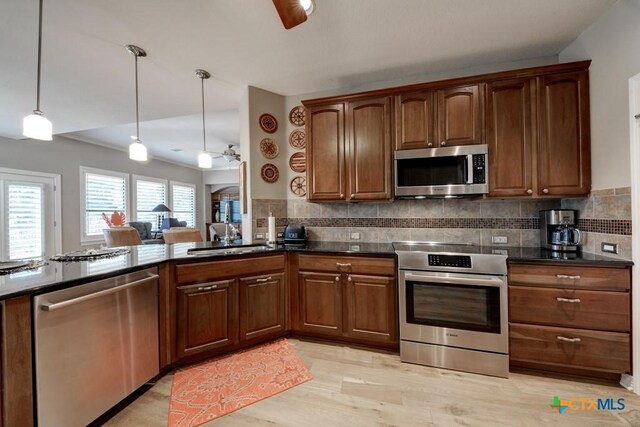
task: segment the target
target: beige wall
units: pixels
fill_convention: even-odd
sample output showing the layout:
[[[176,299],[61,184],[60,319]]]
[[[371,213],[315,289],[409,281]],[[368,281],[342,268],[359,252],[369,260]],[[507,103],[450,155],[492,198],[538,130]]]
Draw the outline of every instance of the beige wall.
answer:
[[[629,126],[630,115],[629,108],[629,79],[640,72],[640,2],[631,0],[619,0],[572,43],[559,54],[560,62],[566,62],[583,59],[593,59],[590,71],[592,159],[592,177],[594,190],[628,187],[631,183],[630,173]]]

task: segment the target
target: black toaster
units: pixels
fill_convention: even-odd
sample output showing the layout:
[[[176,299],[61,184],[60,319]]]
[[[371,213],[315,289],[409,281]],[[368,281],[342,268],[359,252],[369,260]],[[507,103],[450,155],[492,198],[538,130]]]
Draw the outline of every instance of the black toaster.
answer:
[[[291,225],[287,225],[285,228],[283,236],[284,236],[284,244],[305,244],[307,241],[307,236],[306,231],[304,226]]]

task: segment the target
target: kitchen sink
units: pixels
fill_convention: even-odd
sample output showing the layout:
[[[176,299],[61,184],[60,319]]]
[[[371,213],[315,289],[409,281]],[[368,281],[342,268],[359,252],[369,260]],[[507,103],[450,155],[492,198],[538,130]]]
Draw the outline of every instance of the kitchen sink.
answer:
[[[201,256],[207,256],[223,254],[240,254],[262,252],[271,249],[270,245],[262,244],[250,244],[246,245],[223,246],[217,247],[193,248],[187,251],[188,255]]]

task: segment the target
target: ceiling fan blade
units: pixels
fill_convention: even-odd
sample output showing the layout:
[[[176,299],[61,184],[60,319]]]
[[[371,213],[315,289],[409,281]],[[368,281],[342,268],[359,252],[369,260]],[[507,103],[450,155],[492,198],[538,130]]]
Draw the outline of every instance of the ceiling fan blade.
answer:
[[[307,15],[299,0],[273,0],[275,7],[285,28],[286,29],[290,29],[306,21],[307,19]]]

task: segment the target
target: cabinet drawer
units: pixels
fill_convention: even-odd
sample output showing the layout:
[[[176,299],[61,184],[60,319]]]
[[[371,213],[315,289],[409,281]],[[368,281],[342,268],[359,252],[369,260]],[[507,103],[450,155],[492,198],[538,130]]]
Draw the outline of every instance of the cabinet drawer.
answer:
[[[245,258],[230,260],[221,260],[196,263],[182,264],[176,266],[176,280],[178,284],[202,283],[214,280],[259,274],[271,271],[282,271],[285,267],[285,255],[276,255],[272,256],[249,258]]]
[[[510,359],[518,361],[552,364],[558,366],[576,367],[621,373],[630,371],[630,337],[628,333],[607,332],[517,324],[513,323],[510,327]]]
[[[508,277],[509,285],[537,286],[544,287],[568,288],[602,290],[625,291],[630,290],[630,272],[628,268],[597,267],[589,266],[573,265],[526,264],[509,264]]]
[[[395,260],[392,258],[377,258],[355,257],[315,255],[299,255],[299,270],[308,270],[321,272],[356,273],[375,275],[383,275],[394,276],[396,272],[395,265]]]
[[[613,331],[630,332],[630,298],[629,293],[550,288],[541,288],[509,286],[509,318],[511,322],[536,324]]]

